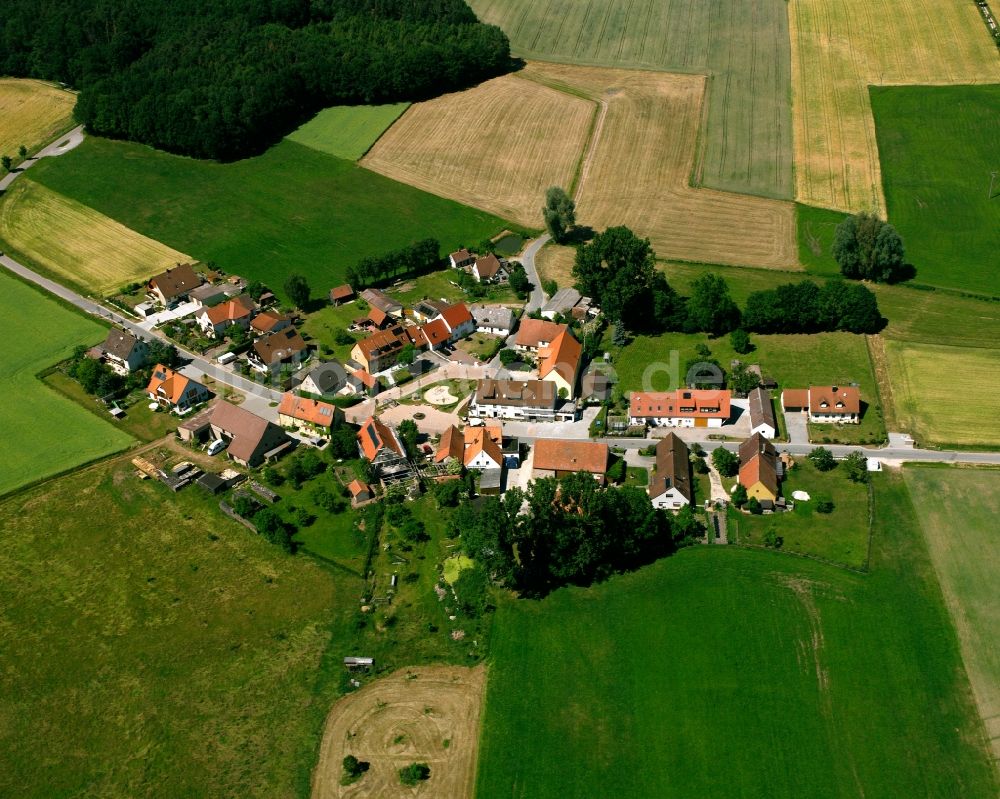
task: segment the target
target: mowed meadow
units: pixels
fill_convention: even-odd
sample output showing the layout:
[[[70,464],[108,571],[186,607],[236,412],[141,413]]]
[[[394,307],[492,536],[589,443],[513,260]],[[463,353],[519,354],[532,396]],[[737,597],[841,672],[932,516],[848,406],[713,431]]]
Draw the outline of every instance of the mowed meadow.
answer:
[[[991,174],[1000,168],[997,146],[1000,141],[1000,84],[976,86],[921,87],[872,87],[871,96],[889,218],[906,242],[908,258],[917,269],[915,281],[1000,297],[1000,274],[995,266],[1000,260],[1000,174],[991,186]]]
[[[31,265],[53,276],[61,283],[73,286],[85,293],[108,294],[131,282],[140,282],[176,264],[190,262],[190,257],[128,228],[93,209],[49,189],[23,176],[7,191],[0,207],[0,240],[20,256],[27,256]]]
[[[698,167],[693,174],[696,183],[714,188],[781,199],[792,198],[792,126],[789,102],[790,78],[790,44],[785,0],[654,0],[571,2],[564,0],[471,0],[470,5],[482,21],[498,25],[510,37],[513,53],[525,58],[570,64],[666,71],[709,75],[708,101],[700,137]]]
[[[22,144],[31,153],[48,144],[56,137],[73,127],[72,111],[76,101],[76,95],[45,82],[34,80],[0,78],[0,155],[6,155],[16,159]]]
[[[92,345],[101,341],[107,332],[102,326],[62,306],[39,291],[0,271],[0,303],[10,336],[0,354],[0,388],[5,399],[0,405],[0,494],[128,447],[134,439],[114,427],[110,416],[102,421],[72,401],[50,390],[35,376],[42,370],[69,356],[77,344]]]
[[[975,4],[967,0],[915,0],[903,3],[887,3],[880,0],[791,0],[788,6],[792,53],[792,105],[795,128],[795,198],[803,203],[845,211],[872,210],[884,216],[886,211],[875,126],[868,91],[869,85],[931,85],[1000,82],[1000,59]]]
[[[876,476],[876,525],[872,571],[867,576],[771,552],[700,546],[590,589],[563,589],[541,601],[511,601],[500,606],[495,626],[478,779],[477,797],[629,796],[662,799],[693,796],[804,797],[995,796],[998,786],[950,620],[901,475]]]
[[[1000,470],[912,465],[904,470],[905,481],[911,493],[924,536],[957,630],[967,671],[995,758],[1000,762],[1000,648],[996,644],[996,634],[1000,626],[1000,592],[996,591],[996,574],[1000,564],[1000,537],[996,533],[996,520],[1000,514]]]
[[[568,188],[574,179],[597,108],[586,100],[511,74],[496,78],[471,89],[415,104],[383,135],[361,163],[369,169],[418,188],[486,210],[528,227],[543,227],[541,210],[546,189],[554,184]]]
[[[355,607],[361,581],[344,571],[332,572],[306,557],[292,557],[219,513],[217,500],[192,487],[177,496],[157,481],[139,481],[127,456],[62,478],[0,503],[0,607],[4,608],[0,636],[4,667],[0,672],[0,738],[4,767],[0,772],[0,794],[25,799],[77,796],[129,797],[148,796],[277,797],[306,796],[324,718],[339,690],[341,645],[328,662],[325,658],[332,641],[344,642],[344,619]]]
[[[308,277],[316,297],[342,281],[346,270],[363,257],[382,253],[430,236],[439,239],[444,253],[462,243],[471,245],[502,230],[507,224],[497,217],[392,181],[349,162],[286,139],[258,157],[228,164],[200,161],[166,154],[142,145],[88,137],[79,147],[57,158],[44,160],[31,170],[31,178],[52,190],[92,208],[131,229],[202,261],[213,261],[229,272],[264,281],[280,294],[287,275],[296,271]]]
[[[336,106],[322,110],[312,119],[287,136],[290,140],[336,157],[355,161],[361,158],[381,135],[391,126],[408,107],[408,102],[374,106]]]

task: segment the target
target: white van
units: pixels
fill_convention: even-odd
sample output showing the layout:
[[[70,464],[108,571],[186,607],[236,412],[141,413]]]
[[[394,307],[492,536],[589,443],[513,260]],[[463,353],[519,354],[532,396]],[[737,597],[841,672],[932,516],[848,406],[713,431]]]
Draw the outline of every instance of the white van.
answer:
[[[221,439],[214,439],[208,446],[206,451],[209,456],[213,456],[226,449],[227,443]]]
[[[231,363],[237,359],[237,355],[232,352],[226,352],[217,358],[217,362],[221,365],[225,365]]]

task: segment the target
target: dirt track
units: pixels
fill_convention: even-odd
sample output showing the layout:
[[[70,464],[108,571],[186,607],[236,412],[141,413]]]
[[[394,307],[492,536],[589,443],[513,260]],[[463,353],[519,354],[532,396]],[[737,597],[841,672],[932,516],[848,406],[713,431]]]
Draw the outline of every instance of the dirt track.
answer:
[[[473,796],[480,717],[486,677],[485,667],[468,668],[439,666],[404,669],[368,685],[338,701],[329,714],[313,779],[312,799],[333,799],[337,797],[378,797],[382,799],[425,797],[437,799],[462,799]],[[431,768],[431,778],[414,789],[399,783],[398,769],[414,762],[426,762]],[[348,786],[341,786],[342,762],[347,753],[370,763],[370,768],[358,782]]]

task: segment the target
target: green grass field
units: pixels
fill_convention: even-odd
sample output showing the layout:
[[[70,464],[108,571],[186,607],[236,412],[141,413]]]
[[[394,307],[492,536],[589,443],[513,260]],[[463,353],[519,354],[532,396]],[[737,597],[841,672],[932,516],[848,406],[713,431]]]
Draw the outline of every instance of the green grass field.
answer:
[[[1000,444],[1000,429],[983,419],[993,419],[1000,410],[1000,396],[997,392],[997,376],[1000,372],[1000,349],[962,348],[929,344],[889,341],[886,345],[887,364],[891,382],[896,416],[903,430],[910,433],[920,445],[991,447]]]
[[[711,74],[707,113],[701,139],[702,156],[696,182],[719,189],[785,199],[792,198],[791,56],[786,3],[781,0],[738,0],[729,3],[688,0],[637,0],[627,3],[604,0],[586,3],[561,0],[471,0],[470,4],[481,20],[500,26],[510,36],[513,52],[522,57],[564,63]]]
[[[89,137],[79,148],[57,159],[47,159],[32,170],[33,179],[100,212],[141,233],[205,261],[213,261],[231,273],[266,282],[280,295],[287,275],[295,270],[309,278],[315,296],[323,296],[333,286],[343,281],[345,270],[363,256],[379,254],[429,236],[440,240],[443,254],[461,243],[478,242],[507,226],[500,219],[387,179],[348,162],[286,140],[259,157],[225,165],[172,156],[144,146]]]
[[[907,247],[907,256],[917,269],[916,281],[1000,296],[1000,276],[989,265],[996,264],[1000,247],[1000,185],[994,185],[992,198],[987,198],[991,171],[1000,168],[995,147],[1000,138],[1000,85],[940,87],[874,87],[870,89],[889,220],[897,227]]]
[[[4,549],[0,562],[0,602],[4,609],[0,637],[4,666],[0,673],[0,745],[4,752],[0,794],[45,799],[56,796],[305,796],[325,715],[339,690],[347,613],[355,611],[361,580],[326,570],[306,557],[291,557],[220,514],[216,499],[194,488],[176,496],[156,481],[139,482],[127,458],[63,478],[0,504]]]
[[[10,335],[0,357],[0,383],[5,399],[0,408],[0,427],[4,432],[0,446],[0,494],[126,447],[134,440],[113,426],[110,420],[103,421],[47,387],[36,377],[38,372],[68,356],[77,344],[93,345],[103,339],[106,330],[101,325],[65,308],[41,293],[4,272],[0,272],[0,303]]]
[[[811,499],[805,502],[796,501],[793,512],[764,516],[755,516],[735,513],[730,516],[738,526],[738,543],[762,546],[765,534],[770,529],[783,538],[782,548],[786,551],[816,556],[854,568],[862,568],[866,565],[868,546],[868,491],[866,486],[849,481],[841,467],[825,473],[819,471],[805,458],[799,458],[782,485],[782,494],[790,500],[794,491],[801,490],[809,492]],[[823,515],[815,511],[816,504],[823,500],[834,501],[833,513]]]
[[[511,600],[501,607],[496,621],[478,774],[478,796],[561,797],[565,796],[680,797],[871,797],[934,796],[994,797],[998,788],[961,660],[959,647],[901,477],[878,476],[878,523],[872,574],[864,576],[781,554],[722,547],[698,547],[592,589],[562,589],[541,602]]]
[[[409,106],[408,102],[387,105],[369,106],[336,106],[322,110],[312,119],[287,136],[290,140],[327,154],[353,161],[359,160],[382,134]]]
[[[1000,537],[996,533],[996,520],[1000,512],[1000,470],[910,466],[904,473],[931,556],[956,627],[970,681],[996,757],[1000,760],[1000,649],[996,645],[996,632],[1000,627],[1000,595],[996,590],[996,573],[1000,560]]]

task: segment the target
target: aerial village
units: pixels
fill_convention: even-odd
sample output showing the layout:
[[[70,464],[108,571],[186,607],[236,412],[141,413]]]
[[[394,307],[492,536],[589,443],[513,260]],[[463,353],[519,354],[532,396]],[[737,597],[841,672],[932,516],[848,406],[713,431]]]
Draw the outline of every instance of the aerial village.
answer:
[[[627,483],[645,486],[652,506],[675,512],[687,507],[715,520],[716,540],[725,541],[725,515],[715,512],[734,502],[744,513],[777,514],[809,499],[808,491],[785,497],[781,483],[796,461],[776,442],[808,443],[808,424],[859,424],[863,409],[856,384],[778,388],[755,364],[732,364],[757,377],[743,394],[694,369],[674,390],[617,392],[609,355],[584,346],[588,338],[599,341],[604,321],[599,308],[573,288],[560,288],[549,297],[532,289],[515,298],[508,284],[524,266],[491,253],[481,256],[463,248],[448,255],[446,274],[480,286],[480,298],[498,289],[507,302],[402,297],[390,288],[332,287],[319,306],[334,310],[343,326],[334,333],[342,358],[310,334],[309,314],[281,307],[268,287],[186,263],[155,276],[134,291],[133,323],[121,318],[102,344],[87,351],[85,357],[126,380],[149,376],[130,396],[155,412],[179,417],[176,439],[192,450],[229,462],[215,467],[187,458],[167,469],[136,458],[137,471],[179,489],[194,482],[215,495],[234,489],[258,503],[273,502],[277,494],[254,475],[294,450],[334,448],[338,462],[357,461],[342,480],[352,506],[359,507],[392,491],[414,498],[436,484],[470,475],[476,496],[502,495],[512,487],[526,488],[534,478],[588,473],[601,485]],[[104,398],[113,417],[126,416],[119,393]],[[785,425],[777,422],[776,401]]]

